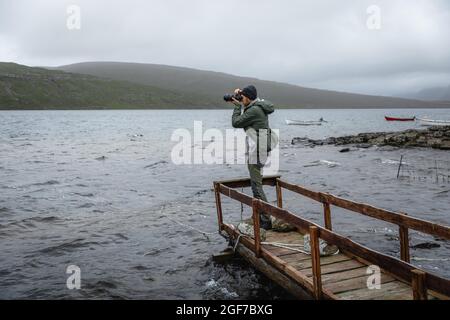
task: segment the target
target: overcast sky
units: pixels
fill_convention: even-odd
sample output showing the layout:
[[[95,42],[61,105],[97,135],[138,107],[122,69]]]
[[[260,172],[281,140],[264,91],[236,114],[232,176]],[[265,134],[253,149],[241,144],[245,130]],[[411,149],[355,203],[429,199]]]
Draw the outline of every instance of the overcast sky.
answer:
[[[0,61],[9,61],[34,66],[54,66],[85,61],[126,61],[175,65],[223,72],[319,88],[388,95],[396,95],[415,91],[428,87],[450,85],[450,0],[316,0],[312,1],[288,0],[110,0],[0,0]],[[81,30],[67,29],[68,5],[78,5],[81,10]],[[371,4],[380,8],[380,29],[370,29],[367,24],[376,26],[376,12],[366,13]]]

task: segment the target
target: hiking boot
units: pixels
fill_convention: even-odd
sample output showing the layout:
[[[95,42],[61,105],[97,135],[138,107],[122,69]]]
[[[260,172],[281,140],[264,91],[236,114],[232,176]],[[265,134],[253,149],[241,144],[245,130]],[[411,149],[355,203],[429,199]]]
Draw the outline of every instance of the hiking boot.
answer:
[[[267,230],[271,230],[272,228],[272,224],[270,220],[268,221],[260,221],[260,227],[263,229]]]

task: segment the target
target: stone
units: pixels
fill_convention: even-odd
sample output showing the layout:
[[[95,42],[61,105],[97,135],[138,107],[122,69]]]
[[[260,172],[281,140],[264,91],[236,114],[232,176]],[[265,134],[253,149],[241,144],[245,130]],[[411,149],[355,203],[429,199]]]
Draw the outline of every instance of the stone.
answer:
[[[238,224],[237,229],[238,229],[240,233],[250,236],[252,238],[254,238],[254,226],[244,222],[242,222]],[[265,241],[266,237],[266,230],[260,228],[260,239],[261,241]]]
[[[305,137],[303,138],[297,137],[292,140],[292,144],[301,143],[311,147],[332,144],[338,146],[354,144],[359,148],[368,148],[373,145],[382,146],[405,147],[425,147],[446,150],[450,150],[450,138],[450,126],[435,126],[425,129],[413,129],[397,132],[381,132],[361,133],[353,136],[331,137],[321,140],[313,140]],[[350,151],[349,148],[343,148],[344,152]]]
[[[271,216],[272,228],[272,230],[279,232],[288,232],[296,230],[296,227],[284,221]]]
[[[446,141],[442,141],[442,143],[440,145],[440,149],[445,150],[450,150],[450,140],[444,140]]]
[[[418,249],[426,249],[439,248],[440,246],[439,244],[430,242],[423,242],[425,243],[420,243],[416,245],[412,246],[411,247],[411,248]]]
[[[368,143],[364,143],[362,144],[357,144],[356,147],[359,148],[364,148],[362,149],[370,148],[372,145]]]

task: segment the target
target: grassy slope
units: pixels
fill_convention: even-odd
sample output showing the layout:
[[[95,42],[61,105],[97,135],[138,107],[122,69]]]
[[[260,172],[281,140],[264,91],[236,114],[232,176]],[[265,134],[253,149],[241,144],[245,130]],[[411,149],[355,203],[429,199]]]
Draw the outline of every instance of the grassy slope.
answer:
[[[68,73],[61,71],[27,67],[11,63],[0,63],[0,109],[77,109],[108,108],[162,108],[195,107],[199,106],[210,107],[215,106],[216,101],[198,95],[167,90],[150,86],[122,81],[113,81],[92,76]]]
[[[262,96],[272,101],[278,106],[297,108],[301,107],[316,108],[337,108],[348,107],[352,108],[397,107],[450,107],[450,103],[425,102],[416,100],[355,94],[307,88],[277,82],[260,80],[252,78],[240,77],[222,73],[170,66],[149,64],[111,62],[87,62],[58,67],[58,69],[67,71],[104,77],[117,80],[123,80],[183,92],[200,94],[211,99],[216,99],[238,87],[242,87],[249,84],[255,84]]]

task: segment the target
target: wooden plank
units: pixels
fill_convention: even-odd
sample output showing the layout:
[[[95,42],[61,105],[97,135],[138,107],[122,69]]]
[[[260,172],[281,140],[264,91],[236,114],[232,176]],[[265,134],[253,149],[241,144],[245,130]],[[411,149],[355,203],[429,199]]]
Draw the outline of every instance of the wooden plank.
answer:
[[[350,260],[333,263],[334,264],[324,265],[321,269],[322,276],[323,275],[339,272],[340,272],[359,268],[364,265],[353,259],[354,260]],[[311,268],[307,268],[305,269],[301,269],[300,271],[307,276],[310,277],[312,276],[312,270]]]
[[[291,255],[301,254],[306,256],[309,257],[309,255],[304,254],[298,251],[285,248],[278,247],[274,245],[266,244],[264,243],[262,246],[267,250],[276,256],[282,259]],[[300,251],[302,248],[303,247],[300,247]],[[294,247],[292,248],[296,248],[298,247]]]
[[[297,263],[299,263],[307,260],[311,262],[311,255],[306,254],[302,253],[296,253],[292,255],[286,255],[279,257],[284,261],[294,266]]]
[[[297,252],[287,249],[274,246],[266,244],[263,244],[262,247],[276,256],[281,258],[282,257],[287,255],[296,254]]]
[[[413,277],[415,267],[396,258],[374,251],[351,240],[299,217],[286,210],[260,200],[256,200],[262,210],[297,227],[303,233],[309,232],[311,226],[316,229],[321,238],[331,244],[336,245],[344,252],[349,252],[358,260],[364,261],[364,263],[374,264],[390,272],[393,276],[410,283],[415,282],[415,291],[416,297],[427,298],[427,289],[447,297],[450,296],[450,280],[444,279],[429,273],[422,271],[422,276],[414,275],[415,281]],[[328,194],[312,191],[302,187],[296,186],[294,190],[322,203],[328,203],[369,216],[396,224],[401,227],[400,236],[402,243],[401,258],[408,260],[407,244],[407,229],[409,228],[450,240],[450,228],[419,219],[409,217],[405,214],[401,214],[344,199]],[[314,259],[316,263],[311,265],[311,268],[297,270],[282,259],[283,255],[277,256],[260,245],[257,252],[272,265],[291,274],[294,279],[305,286],[309,291],[317,293],[318,285],[317,276],[315,278],[317,284],[307,278],[308,274],[304,270],[311,273],[315,266],[315,275],[318,268],[321,272],[321,276],[327,274],[324,272],[335,273],[340,273],[360,268],[365,265],[360,263],[358,267],[351,266],[352,262],[356,264],[356,260],[340,261],[322,266],[321,258]],[[253,198],[245,194],[221,184],[218,184],[218,191],[236,200],[248,205],[252,204]],[[248,248],[255,250],[258,244],[244,237],[242,240]],[[265,183],[283,186],[283,182],[277,178]],[[332,293],[324,289],[325,297],[334,298]],[[277,238],[289,241],[297,241],[289,236]],[[412,288],[408,285],[411,297]],[[218,212],[219,228],[221,224]],[[288,258],[288,252],[284,251]]]
[[[293,243],[303,245],[304,241],[303,240],[303,235],[295,231],[285,233],[273,231],[271,231],[270,230],[266,232],[266,241],[269,242],[289,243]]]
[[[321,238],[331,244],[337,245],[340,249],[348,251],[354,255],[362,258],[372,264],[377,265],[381,268],[387,270],[394,275],[409,283],[411,282],[411,270],[416,269],[412,265],[398,259],[368,248],[353,241],[343,236],[337,234],[332,231],[322,228],[318,225],[294,215],[287,210],[279,208],[268,203],[261,202],[262,210],[295,226],[303,233],[308,232],[309,226],[314,225],[321,229]],[[441,278],[427,272],[427,278],[426,280],[427,288],[450,297],[450,280]]]
[[[342,254],[332,255],[334,256],[321,257],[320,262],[322,267],[323,266],[336,263],[338,262],[342,262],[351,260],[353,259],[349,257]],[[296,269],[301,270],[309,268],[313,267],[312,266],[312,261],[310,257],[309,259],[305,259],[300,261],[292,261],[290,262]]]
[[[316,192],[303,187],[280,180],[279,185],[291,191],[295,192],[322,203],[327,203],[355,212],[374,218],[396,224],[411,229],[449,240],[450,240],[450,227],[441,225],[424,220],[407,216],[403,214],[375,207],[370,205],[349,200],[326,193]]]
[[[425,279],[426,279],[426,273],[420,270],[416,269],[412,271],[412,284],[413,296],[414,300],[427,300],[427,291]]]
[[[430,273],[426,273],[426,282],[429,294],[429,298],[431,294],[441,300],[450,300],[450,291],[449,293],[450,285],[450,280],[442,278]],[[347,250],[342,250],[341,248],[341,252],[347,255],[352,257],[357,260],[366,265],[371,265],[372,263],[363,258],[359,257]],[[400,281],[404,282],[406,281],[393,272],[395,270],[391,270],[384,268],[386,269],[382,269],[384,273],[388,274],[393,277]],[[417,268],[409,264],[407,264],[411,267],[411,271]],[[431,288],[435,288],[435,290],[429,289]]]
[[[252,265],[261,272],[265,274],[268,278],[275,282],[293,295],[297,298],[303,300],[311,300],[311,294],[290,278],[284,274],[273,267],[262,259],[257,259],[252,252],[247,247],[243,245],[238,245],[237,250],[238,254],[240,255]]]
[[[359,277],[366,275],[367,275],[367,266],[365,266],[355,269],[347,270],[330,274],[322,275],[322,280],[324,284],[328,284],[341,281]]]
[[[291,278],[295,281],[302,287],[306,289],[311,295],[313,290],[313,285],[311,280],[307,279],[307,277],[300,273],[294,268],[290,266],[285,263],[280,259],[274,256],[269,252],[262,247],[262,257],[271,265]],[[233,226],[228,224],[224,224],[224,230],[234,239],[238,238],[238,233]],[[241,237],[239,241],[251,250],[254,251],[254,244],[251,240],[246,237]]]
[[[450,280],[441,278],[435,275],[430,273],[426,273],[426,286],[428,290],[436,291],[436,292],[444,295],[448,297],[450,297]]]
[[[355,202],[328,194],[324,195],[329,202],[329,203],[339,207],[365,215],[373,218],[391,223],[431,235],[449,240],[450,240],[450,228],[446,226],[441,225],[424,220],[412,217],[399,213],[382,209],[366,204]]]
[[[278,207],[282,208],[283,207],[282,190],[282,189],[279,183],[280,179],[277,178],[276,181],[276,186],[277,202]]]
[[[223,194],[233,199],[238,201],[251,207],[253,198],[250,196],[233,189],[226,186],[222,184],[219,184],[219,191]]]
[[[251,185],[250,178],[248,177],[241,177],[243,178],[238,178],[234,179],[226,180],[215,181],[214,183],[222,184],[223,185],[232,188],[248,187]],[[280,178],[282,176],[278,175],[269,175],[263,177],[262,181],[264,185],[274,186],[276,182],[276,179]]]
[[[324,224],[326,229],[331,230],[332,230],[331,214],[331,210],[330,205],[329,203],[323,203],[324,213]]]
[[[391,291],[387,294],[383,296],[376,296],[372,299],[374,300],[401,300],[403,301],[408,300],[412,300],[412,293],[410,289],[408,288],[404,288],[406,289],[398,289]]]
[[[379,266],[381,269],[385,269],[404,280],[407,282],[411,282],[411,270],[415,268],[411,265],[396,258],[377,252],[359,244],[345,237],[336,234],[323,228],[321,236],[324,240],[335,245],[343,249],[358,257],[361,257],[369,263]]]
[[[399,228],[400,252],[400,256],[402,260],[408,263],[410,262],[409,240],[409,232],[407,227],[401,226]]]
[[[320,202],[321,198],[319,192],[312,191],[298,185],[292,184],[282,180],[279,180],[279,185],[284,188],[293,192],[298,193],[312,199]]]
[[[319,235],[319,229],[315,226],[310,226],[310,234],[311,260],[313,277],[314,291],[314,296],[316,300],[320,300],[322,297],[322,288],[321,271],[320,258]]]
[[[218,221],[219,232],[222,232],[223,218],[222,210],[221,201],[219,189],[219,185],[215,183],[214,186],[215,196],[216,206]]]
[[[297,270],[269,252],[263,248],[261,250],[261,258],[263,259],[272,266],[299,284],[303,288],[311,295],[313,294],[313,284],[311,280],[302,273]],[[224,226],[224,230],[234,239],[238,238],[238,233],[233,226],[225,223]],[[240,243],[241,243],[254,252],[254,242],[247,237],[240,237]],[[328,299],[337,299],[337,297],[332,293],[325,289],[323,291],[323,298]]]
[[[380,299],[384,300],[397,299],[412,299],[411,288],[407,285],[400,281],[396,280],[381,285],[381,289],[368,289],[367,287],[360,289],[348,291],[336,294],[340,299],[359,300],[369,300]]]
[[[326,284],[325,287],[331,291],[336,294],[343,292],[354,290],[358,289],[367,288],[367,282],[369,275],[366,275],[359,277],[344,280]],[[392,277],[385,274],[381,274],[380,285],[390,282],[397,280]]]
[[[252,204],[253,216],[254,237],[255,245],[255,253],[257,258],[260,258],[261,254],[261,245],[260,224],[260,209],[259,202],[254,199],[253,200]]]

